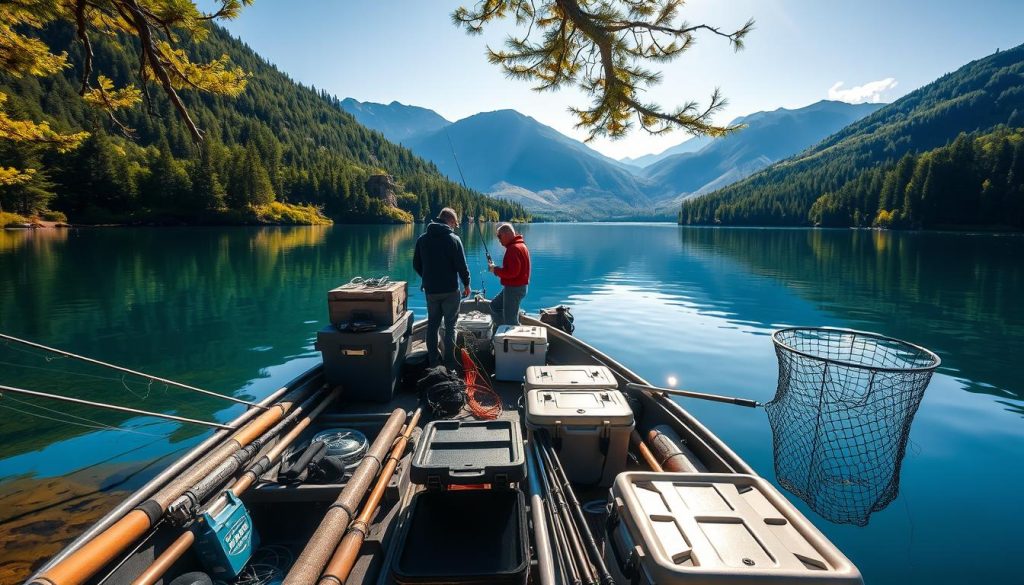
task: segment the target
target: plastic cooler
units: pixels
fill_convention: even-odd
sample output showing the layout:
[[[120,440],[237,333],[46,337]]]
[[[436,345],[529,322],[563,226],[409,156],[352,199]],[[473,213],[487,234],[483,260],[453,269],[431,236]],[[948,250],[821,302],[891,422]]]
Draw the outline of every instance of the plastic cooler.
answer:
[[[374,321],[379,327],[389,327],[402,319],[407,309],[407,283],[403,281],[391,281],[382,286],[369,286],[349,283],[328,291],[328,303],[330,323],[334,325],[366,317]]]
[[[463,584],[506,583],[525,584],[528,578],[529,556],[526,509],[523,493],[514,484],[525,477],[525,456],[519,424],[513,420],[471,421],[440,420],[427,424],[417,444],[411,467],[411,481],[428,487],[413,497],[397,537],[397,546],[392,565],[392,578],[400,584],[446,583]],[[452,489],[452,486],[490,484],[490,489]]]
[[[477,351],[488,348],[491,344],[493,328],[493,324],[491,315],[477,311],[461,314],[457,317],[456,328],[457,334],[460,340]]]
[[[546,361],[547,345],[547,328],[542,326],[519,326],[501,325],[493,336],[493,343],[495,358],[495,379],[503,381],[523,382],[527,367],[544,365]]]
[[[605,556],[616,583],[665,584],[700,583],[704,585],[833,585],[862,583],[858,569],[767,481],[751,475],[731,474],[627,472],[617,476],[610,493],[610,515],[607,525]]]
[[[547,365],[527,367],[524,387],[526,391],[537,389],[571,389],[575,390],[598,389],[618,389],[618,383],[610,369],[604,366],[588,365]]]
[[[549,390],[532,390],[527,393],[526,422],[528,429],[547,429],[570,482],[585,485],[609,486],[618,474],[625,470],[630,435],[634,427],[634,415],[623,394],[616,390],[593,390],[553,389]]]
[[[412,330],[413,312],[407,310],[397,322],[386,328],[368,332],[358,332],[340,331],[332,325],[318,331],[315,347],[322,353],[325,379],[330,384],[344,386],[343,397],[349,400],[388,402],[393,398],[408,348]]]

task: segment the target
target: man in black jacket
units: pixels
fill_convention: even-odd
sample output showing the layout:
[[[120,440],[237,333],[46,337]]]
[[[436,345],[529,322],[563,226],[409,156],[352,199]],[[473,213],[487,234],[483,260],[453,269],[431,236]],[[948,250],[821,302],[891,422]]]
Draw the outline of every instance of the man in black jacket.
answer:
[[[453,231],[459,225],[457,213],[452,208],[444,208],[428,226],[424,234],[420,236],[416,243],[413,261],[414,270],[422,277],[421,289],[426,293],[428,324],[426,343],[430,367],[439,365],[441,358],[438,348],[438,334],[442,318],[444,322],[444,364],[450,371],[456,366],[455,351],[455,326],[460,303],[459,288],[459,278],[463,283],[462,297],[470,296],[470,275],[463,245],[460,239]]]

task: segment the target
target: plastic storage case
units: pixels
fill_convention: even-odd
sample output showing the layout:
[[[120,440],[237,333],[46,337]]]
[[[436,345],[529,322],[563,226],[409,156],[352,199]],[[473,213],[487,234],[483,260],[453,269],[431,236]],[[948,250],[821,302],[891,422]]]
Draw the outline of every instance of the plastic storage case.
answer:
[[[617,583],[664,584],[700,583],[710,585],[818,585],[861,584],[858,570],[766,480],[751,475],[731,474],[627,472],[617,476],[610,493],[611,503],[606,538],[606,560]]]
[[[343,397],[348,400],[386,402],[393,398],[408,349],[412,329],[413,313],[407,310],[402,318],[388,328],[367,332],[356,332],[340,331],[332,325],[318,331],[315,347],[322,353],[325,379],[331,385],[344,385]]]
[[[466,584],[503,583],[525,584],[528,578],[529,556],[526,509],[523,493],[512,485],[525,477],[525,454],[518,422],[510,420],[478,421],[441,420],[427,424],[417,444],[411,467],[411,480],[428,487],[414,496],[397,537],[397,547],[392,563],[392,576],[398,584],[447,583]],[[491,484],[491,489],[447,489],[452,485]]]
[[[502,381],[523,382],[527,367],[544,365],[546,361],[547,345],[547,328],[542,326],[519,326],[501,325],[493,336],[493,343],[495,358],[495,379]]]
[[[618,383],[610,369],[604,366],[590,365],[547,365],[543,366],[531,366],[527,368],[525,378],[525,391],[536,389],[571,389],[576,390],[599,389],[618,389]]]
[[[493,323],[491,315],[477,311],[459,314],[456,324],[457,335],[468,345],[477,351],[488,349],[491,344],[493,329]]]
[[[402,319],[407,309],[408,284],[404,281],[394,281],[378,287],[351,283],[332,289],[328,293],[328,303],[330,323],[335,325],[357,319],[364,313],[380,327],[389,327]]]
[[[547,429],[570,482],[579,484],[607,486],[626,468],[630,434],[634,427],[634,415],[623,394],[616,390],[532,390],[527,393],[526,422],[528,429]]]

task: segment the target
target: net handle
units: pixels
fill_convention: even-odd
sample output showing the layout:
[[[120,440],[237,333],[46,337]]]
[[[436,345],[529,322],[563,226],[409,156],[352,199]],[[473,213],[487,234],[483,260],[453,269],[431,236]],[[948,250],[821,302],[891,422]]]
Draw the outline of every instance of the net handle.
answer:
[[[788,327],[773,332],[772,337],[773,343],[791,353],[817,361],[848,367],[870,370],[877,372],[904,373],[921,373],[934,371],[941,363],[941,359],[938,355],[924,347],[902,340],[875,333],[844,328],[826,327]],[[780,335],[791,332],[801,332],[825,332],[857,335],[874,339],[897,343],[915,349],[928,356],[932,361],[930,365],[919,367],[889,367],[864,365],[837,359],[819,356],[795,349],[780,339]]]

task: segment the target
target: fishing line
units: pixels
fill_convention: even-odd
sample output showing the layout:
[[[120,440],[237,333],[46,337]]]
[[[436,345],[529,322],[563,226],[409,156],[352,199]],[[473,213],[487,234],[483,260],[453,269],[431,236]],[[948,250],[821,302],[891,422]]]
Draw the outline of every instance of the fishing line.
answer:
[[[16,408],[7,404],[0,403],[0,407],[26,415],[56,422],[101,430],[110,430],[163,438],[164,436],[135,430],[115,427],[89,419],[57,411],[15,399],[8,396],[4,396],[4,400],[13,400],[27,406],[33,407],[83,420],[89,421],[94,424],[87,424],[51,417],[37,413]]]
[[[85,373],[68,370],[23,364],[16,363],[12,362],[0,361],[0,365],[30,369],[62,374],[115,382],[120,382],[123,387],[129,392],[141,400],[147,400],[152,392],[152,388],[153,384],[156,380],[152,378],[146,378],[146,381],[133,382],[137,384],[145,384],[145,393],[143,394],[131,388],[129,384],[134,383],[127,380],[127,373],[118,378]],[[168,384],[163,384],[165,395],[170,388]],[[45,359],[45,356],[35,356]]]

